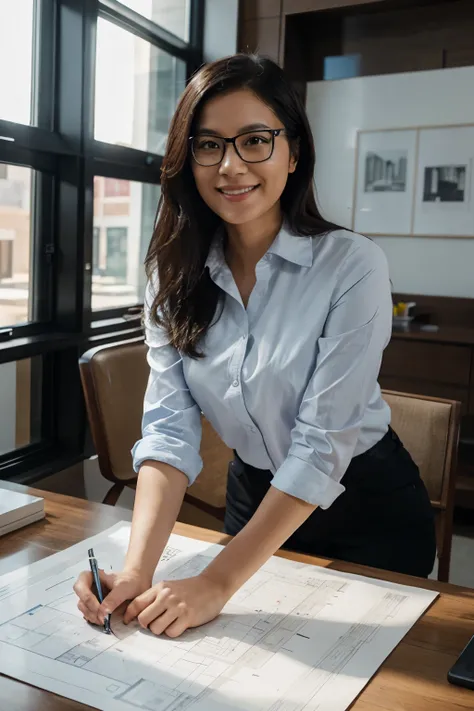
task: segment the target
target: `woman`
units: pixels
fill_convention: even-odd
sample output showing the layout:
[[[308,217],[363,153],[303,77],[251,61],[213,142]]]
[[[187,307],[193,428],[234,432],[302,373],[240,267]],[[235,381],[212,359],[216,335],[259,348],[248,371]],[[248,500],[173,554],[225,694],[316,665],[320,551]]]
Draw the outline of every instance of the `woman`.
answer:
[[[144,406],[143,437],[134,448],[134,466],[139,473],[130,542],[123,572],[101,575],[109,593],[101,606],[91,591],[91,573],[82,573],[75,586],[81,611],[88,620],[99,623],[122,602],[130,601],[124,615],[125,623],[135,618],[154,633],[177,637],[185,630],[213,619],[239,587],[283,545],[302,551],[421,576],[431,572],[435,554],[433,514],[416,466],[389,425],[391,412],[381,397],[377,380],[383,350],[390,338],[392,305],[387,265],[383,253],[372,241],[323,220],[316,206],[312,184],[315,157],[311,133],[302,103],[277,64],[256,56],[238,55],[206,65],[192,78],[181,99],[172,122],[163,167],[161,206],[146,262],[150,284],[146,300],[145,318],[151,373]],[[225,529],[235,537],[203,572],[189,579],[152,584],[153,573],[177,517],[187,485],[196,478],[202,465],[199,454],[201,410],[236,455],[229,468]]]

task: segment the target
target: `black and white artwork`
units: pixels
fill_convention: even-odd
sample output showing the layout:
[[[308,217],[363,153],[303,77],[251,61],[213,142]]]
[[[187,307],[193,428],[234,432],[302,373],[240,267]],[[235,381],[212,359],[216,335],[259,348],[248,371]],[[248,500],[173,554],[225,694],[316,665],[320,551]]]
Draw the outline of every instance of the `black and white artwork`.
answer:
[[[444,165],[425,167],[424,177],[423,202],[456,203],[464,202],[466,198],[466,189],[467,165]]]
[[[414,235],[451,237],[474,237],[474,124],[460,126],[436,127],[420,128],[419,133],[419,143],[417,180],[413,226]]]
[[[417,139],[417,129],[402,129],[398,130],[359,131],[357,145],[355,199],[353,222],[353,229],[363,234],[378,235],[408,235],[411,231],[412,208],[415,178],[415,166]]]
[[[368,151],[365,157],[365,172],[364,189],[366,193],[389,192],[405,192],[407,183],[408,152],[405,150],[381,150],[379,151]]]

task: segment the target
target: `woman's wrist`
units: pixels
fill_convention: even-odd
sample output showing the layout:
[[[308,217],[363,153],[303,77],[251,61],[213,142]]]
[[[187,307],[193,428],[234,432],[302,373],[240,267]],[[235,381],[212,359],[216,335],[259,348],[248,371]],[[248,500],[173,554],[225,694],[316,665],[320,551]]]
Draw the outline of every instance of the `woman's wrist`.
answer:
[[[149,581],[151,586],[152,581],[156,566],[152,570],[150,565],[147,566],[144,562],[133,560],[127,560],[126,558],[123,568],[123,572],[140,578],[145,581]]]
[[[219,569],[218,561],[214,559],[205,570],[201,572],[200,576],[208,581],[219,590],[219,593],[228,600],[238,590],[239,586],[232,578],[232,576]]]

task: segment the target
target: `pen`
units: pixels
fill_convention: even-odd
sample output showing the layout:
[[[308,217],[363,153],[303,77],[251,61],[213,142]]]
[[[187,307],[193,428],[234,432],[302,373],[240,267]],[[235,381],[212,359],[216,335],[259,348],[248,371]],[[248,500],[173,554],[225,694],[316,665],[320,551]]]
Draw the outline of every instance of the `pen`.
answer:
[[[102,589],[100,579],[97,560],[95,557],[93,549],[92,548],[88,550],[89,563],[97,590],[99,602],[102,603],[104,598],[103,597]],[[104,628],[106,633],[110,634],[111,631],[110,626],[110,614],[105,616],[104,621]]]

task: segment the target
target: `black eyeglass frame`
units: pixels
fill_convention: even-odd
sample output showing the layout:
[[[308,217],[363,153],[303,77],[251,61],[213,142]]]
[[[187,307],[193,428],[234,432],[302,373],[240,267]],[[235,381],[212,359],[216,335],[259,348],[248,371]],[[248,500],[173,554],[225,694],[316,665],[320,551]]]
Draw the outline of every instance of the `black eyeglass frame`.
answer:
[[[200,135],[190,136],[189,139],[193,159],[195,160],[197,164],[203,167],[213,167],[221,163],[225,156],[225,144],[232,144],[237,155],[242,161],[251,164],[255,164],[265,162],[271,158],[273,154],[275,145],[275,138],[285,131],[284,127],[276,129],[255,129],[250,131],[246,131],[233,137],[224,137],[213,134],[202,134],[201,137],[215,138],[225,142],[224,144],[221,158],[217,162],[210,164],[203,164],[198,161],[195,155],[194,150],[193,141],[201,136]],[[237,139],[246,135],[255,134],[258,133],[270,133],[272,140],[271,150],[268,157],[261,160],[253,161],[247,160],[241,156],[236,144]]]

